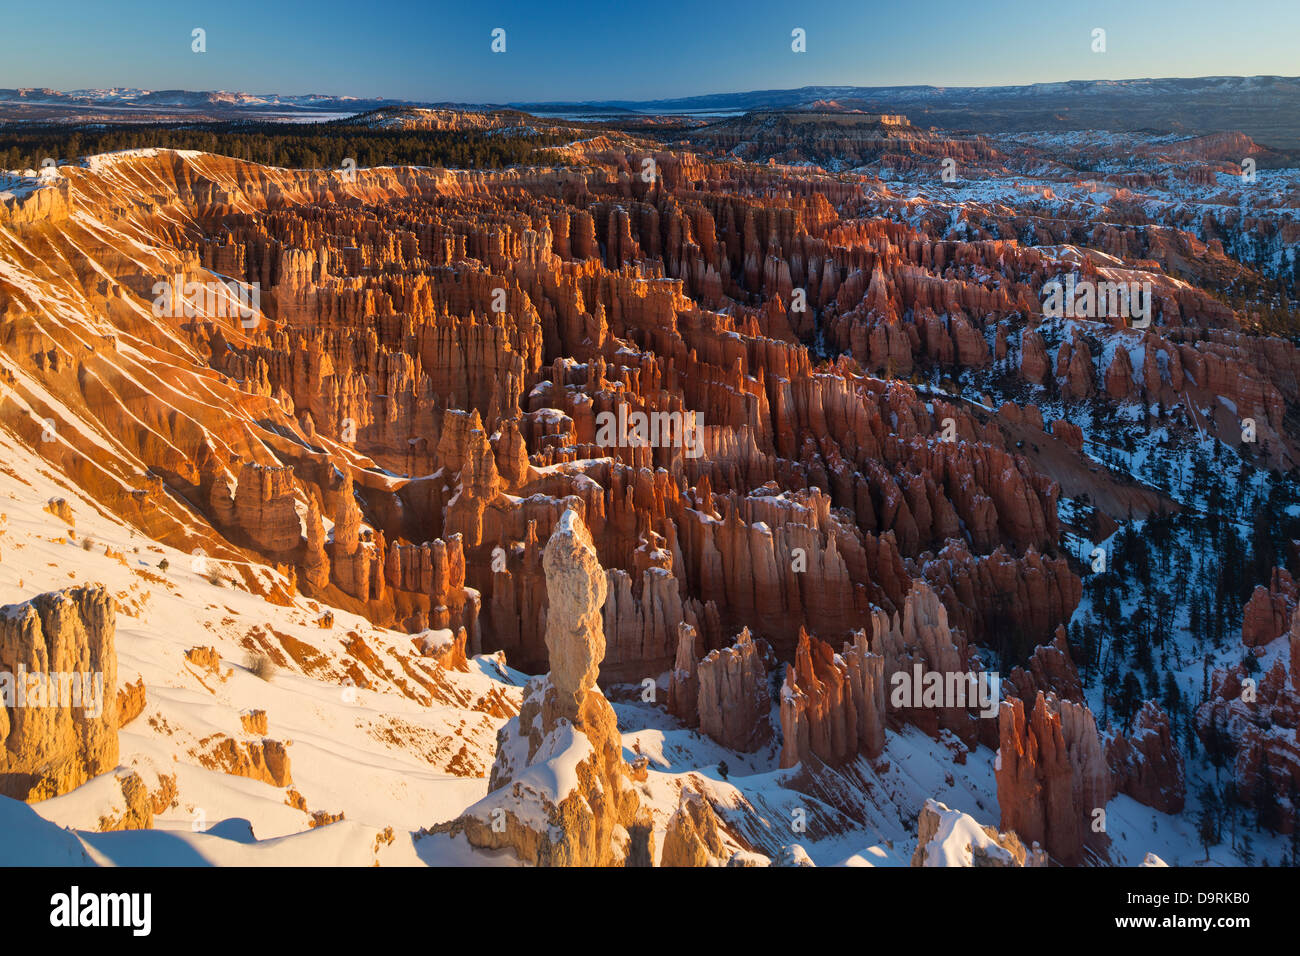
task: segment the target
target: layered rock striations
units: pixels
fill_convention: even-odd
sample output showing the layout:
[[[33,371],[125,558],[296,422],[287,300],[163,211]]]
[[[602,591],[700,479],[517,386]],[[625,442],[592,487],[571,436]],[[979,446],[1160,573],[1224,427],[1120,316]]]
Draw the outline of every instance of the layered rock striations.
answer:
[[[64,794],[96,776],[116,768],[118,757],[118,698],[114,603],[103,587],[82,586],[42,594],[26,602],[0,607],[0,752],[0,795],[25,800],[39,800]]]

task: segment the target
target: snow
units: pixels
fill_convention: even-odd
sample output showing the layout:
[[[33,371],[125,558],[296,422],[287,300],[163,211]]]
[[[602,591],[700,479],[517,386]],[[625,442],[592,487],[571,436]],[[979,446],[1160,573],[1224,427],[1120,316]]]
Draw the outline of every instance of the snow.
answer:
[[[977,821],[969,815],[949,808],[938,801],[928,800],[926,806],[939,814],[940,819],[938,831],[925,848],[925,867],[968,867],[973,865],[973,848],[980,848],[990,857],[1011,865],[1013,861],[1012,855],[987,834]]]
[[[76,835],[45,819],[27,804],[5,797],[0,797],[0,866],[89,866],[95,863]]]
[[[117,600],[118,685],[144,677],[147,699],[145,712],[120,731],[120,772],[135,770],[150,791],[158,791],[160,775],[176,775],[177,800],[154,818],[154,831],[97,834],[100,818],[120,816],[125,806],[117,773],[102,774],[68,794],[27,807],[7,800],[0,816],[0,851],[34,861],[55,853],[80,858],[76,837],[13,842],[33,825],[19,822],[14,806],[64,835],[71,826],[98,862],[182,862],[371,865],[376,835],[391,827],[397,837],[381,854],[384,862],[421,862],[412,842],[419,829],[452,819],[487,793],[486,776],[460,776],[449,768],[458,751],[484,775],[491,764],[502,719],[467,708],[494,687],[517,703],[523,677],[494,658],[475,658],[467,673],[438,670],[447,689],[435,696],[406,677],[402,662],[414,672],[438,667],[420,656],[410,635],[387,631],[337,608],[333,630],[318,627],[322,607],[300,596],[291,606],[272,605],[239,582],[216,585],[192,569],[189,554],[151,541],[103,511],[0,430],[0,549],[0,593],[8,603],[81,582],[102,582]],[[238,715],[254,708],[268,712],[268,738],[284,741],[291,761],[292,787],[312,809],[345,814],[341,822],[311,831],[306,814],[287,804],[287,789],[206,768],[196,758],[215,735],[254,741],[242,728]],[[289,638],[312,650],[306,670],[286,658],[268,683],[243,667],[255,634],[270,638],[273,649]],[[365,672],[368,687],[346,687],[344,636],[358,634],[380,658],[388,673]],[[203,673],[184,658],[186,649],[215,645],[223,663],[220,677]],[[44,509],[50,498],[65,497],[73,512],[75,532]],[[232,840],[222,821],[247,820],[257,842]],[[164,574],[157,566],[165,557],[170,566]],[[210,566],[229,563],[209,556]]]

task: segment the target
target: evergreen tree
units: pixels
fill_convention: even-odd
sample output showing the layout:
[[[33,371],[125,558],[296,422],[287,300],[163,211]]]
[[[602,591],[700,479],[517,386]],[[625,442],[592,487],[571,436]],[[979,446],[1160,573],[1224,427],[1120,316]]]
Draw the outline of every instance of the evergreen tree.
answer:
[[[1206,855],[1204,860],[1208,862],[1210,858],[1210,849],[1219,842],[1217,817],[1217,799],[1211,789],[1207,787],[1202,790],[1201,800],[1202,806],[1197,816],[1197,835]]]
[[[1268,753],[1264,752],[1261,761],[1258,784],[1255,789],[1254,800],[1257,826],[1263,830],[1277,831],[1280,826],[1278,796],[1270,764]]]

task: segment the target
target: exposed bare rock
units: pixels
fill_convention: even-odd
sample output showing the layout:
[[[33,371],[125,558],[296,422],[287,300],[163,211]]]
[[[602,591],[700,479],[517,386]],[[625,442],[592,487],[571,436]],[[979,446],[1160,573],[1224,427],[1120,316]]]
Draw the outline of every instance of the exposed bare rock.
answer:
[[[812,757],[829,764],[843,764],[858,754],[858,721],[855,702],[847,671],[830,646],[805,632],[801,634],[794,665],[787,665],[785,681],[781,689],[780,708],[783,741],[781,767],[792,767]]]
[[[1051,424],[1051,434],[1059,438],[1068,446],[1076,451],[1082,450],[1083,444],[1083,434],[1081,426],[1063,419],[1056,419]]]
[[[547,544],[544,557],[549,601],[546,636],[553,672],[529,681],[520,713],[501,728],[487,796],[441,829],[454,834],[463,833],[474,846],[491,849],[510,848],[521,860],[540,866],[594,866],[642,864],[650,858],[649,839],[652,828],[632,786],[613,709],[595,685],[605,643],[600,615],[606,580],[585,525],[575,510],[565,512]]]
[[[669,676],[668,710],[679,718],[688,727],[698,726],[700,721],[699,708],[700,683],[699,672],[700,643],[696,629],[685,621],[678,624],[678,649],[674,667]]]
[[[201,764],[209,769],[266,783],[273,787],[290,787],[293,781],[289,765],[289,752],[281,740],[235,740],[222,734],[199,741],[199,748],[194,754]]]
[[[241,726],[245,733],[264,737],[268,732],[269,723],[266,711],[259,709],[253,709],[240,713]]]
[[[372,557],[371,551],[362,545],[360,537],[362,514],[354,496],[354,485],[350,472],[345,472],[342,488],[339,494],[331,547],[329,553],[329,563],[332,579],[343,592],[362,601],[369,601],[371,584],[370,568]]]
[[[600,662],[604,658],[605,644],[601,611],[606,597],[606,582],[589,533],[576,510],[566,510],[546,546],[543,557],[549,603],[545,636],[550,662],[549,679],[560,701],[572,701],[571,710],[575,715],[587,694],[595,685]]]
[[[1252,675],[1243,663],[1215,670],[1211,675],[1208,699],[1195,710],[1196,732],[1207,748],[1227,745],[1232,757],[1230,772],[1241,799],[1250,805],[1270,792],[1276,797],[1287,795],[1292,786],[1300,788],[1300,614],[1293,613],[1287,635],[1289,658],[1278,658],[1266,673]],[[1300,823],[1300,814],[1289,800],[1275,800],[1275,823],[1280,833],[1291,833]]]
[[[320,510],[315,496],[309,496],[308,511],[306,518],[306,543],[302,581],[315,591],[320,591],[328,586],[330,579],[330,570],[326,547],[326,537]]]
[[[284,742],[265,738],[259,741],[239,741],[224,735],[217,735],[201,742],[195,756],[204,767],[262,782],[274,787],[282,788],[292,785],[289,757]]]
[[[1110,798],[1109,775],[1092,715],[1084,705],[1058,700],[1055,695],[1039,692],[1027,720],[1023,702],[1018,697],[1003,701],[999,717],[1000,742],[996,772],[1002,831],[1012,830],[1024,841],[1041,844],[1056,859],[1069,865],[1081,861],[1085,845],[1101,851],[1105,846],[1104,833],[1093,830],[1094,810],[1103,809]]]
[[[70,505],[65,498],[59,497],[49,499],[45,508],[45,510],[63,522],[70,528],[75,527],[75,519]]]
[[[1114,735],[1106,740],[1106,758],[1112,774],[1115,790],[1164,813],[1180,813],[1184,806],[1185,791],[1183,759],[1171,732],[1169,718],[1154,701],[1146,701],[1136,716],[1131,736]]]
[[[1291,575],[1284,568],[1274,568],[1269,587],[1257,586],[1244,610],[1242,626],[1242,641],[1248,647],[1264,646],[1285,632],[1297,604],[1297,587]]]
[[[121,813],[99,818],[97,829],[102,832],[151,829],[153,825],[154,805],[146,786],[138,773],[132,770],[120,770],[116,775],[125,805]]]
[[[139,677],[135,683],[126,683],[117,691],[118,725],[119,729],[125,726],[141,714],[146,704],[146,693],[143,677]]]
[[[118,756],[117,658],[115,648],[115,614],[113,600],[103,587],[82,586],[39,595],[28,601],[0,608],[0,756],[0,795],[31,801],[65,794],[90,778],[116,767]]]
[[[1082,703],[1084,699],[1081,680],[1071,656],[1064,628],[1060,627],[1051,644],[1038,646],[1028,660],[1028,670],[1018,666],[1003,680],[1006,696],[1016,696],[1023,700],[1033,700],[1039,692],[1055,694],[1059,699]]]
[[[710,651],[698,665],[698,718],[701,731],[728,749],[744,752],[756,751],[771,738],[770,712],[771,704],[767,680],[768,662],[747,629],[742,629],[732,647]]]
[[[891,683],[890,695],[892,700],[895,675],[904,675],[911,681],[918,667],[924,672],[936,672],[944,675],[973,673],[965,636],[959,629],[950,626],[947,610],[935,589],[922,580],[913,583],[905,601],[901,617],[896,614],[893,618],[879,610],[873,612],[871,650],[883,658],[882,677]],[[976,718],[967,710],[976,702],[968,700],[967,707],[915,707],[909,699],[890,708],[894,719],[911,722],[937,738],[941,729],[949,730],[968,744],[974,742],[977,732]]]
[[[1042,384],[1046,378],[1049,370],[1049,360],[1043,340],[1040,334],[1034,331],[1026,331],[1022,338],[1020,369],[1022,376],[1028,381],[1034,384]]]
[[[728,855],[720,834],[718,822],[709,801],[701,794],[684,789],[681,794],[678,807],[668,821],[660,863],[661,867],[707,867],[724,865]]]
[[[271,556],[285,555],[297,549],[301,539],[301,524],[295,509],[293,466],[270,467],[246,461],[241,469],[234,499],[234,519],[239,532],[257,549]]]
[[[221,671],[221,657],[215,648],[210,646],[198,646],[185,651],[185,657],[189,662],[204,671],[220,677]]]
[[[870,652],[866,631],[856,631],[852,642],[844,645],[842,657],[847,666],[847,675],[858,723],[858,739],[861,750],[869,757],[878,757],[884,749],[887,718],[886,706],[885,663],[883,656]]]
[[[421,655],[435,660],[444,668],[457,671],[468,671],[469,665],[466,649],[468,635],[463,627],[454,632],[445,629],[429,630],[414,635],[413,639],[420,651]]]

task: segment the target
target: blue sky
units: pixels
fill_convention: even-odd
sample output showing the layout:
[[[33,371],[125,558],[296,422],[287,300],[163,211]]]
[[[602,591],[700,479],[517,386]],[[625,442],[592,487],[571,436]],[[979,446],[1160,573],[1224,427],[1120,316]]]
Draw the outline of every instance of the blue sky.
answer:
[[[811,85],[999,85],[1079,79],[1256,74],[1300,75],[1300,1],[1256,0],[1236,5],[1212,0],[1147,0],[1064,4],[1047,0],[883,2],[861,0],[717,2],[711,0],[473,3],[250,0],[61,0],[56,4],[13,11],[0,34],[0,87],[43,86],[61,89],[114,86],[337,94],[476,102],[582,99],[642,99]],[[791,52],[791,30],[799,26],[807,33],[807,53]],[[191,53],[191,29],[207,31],[207,53]],[[506,29],[506,53],[491,53],[491,30]],[[1107,52],[1092,52],[1092,30],[1106,29]]]

